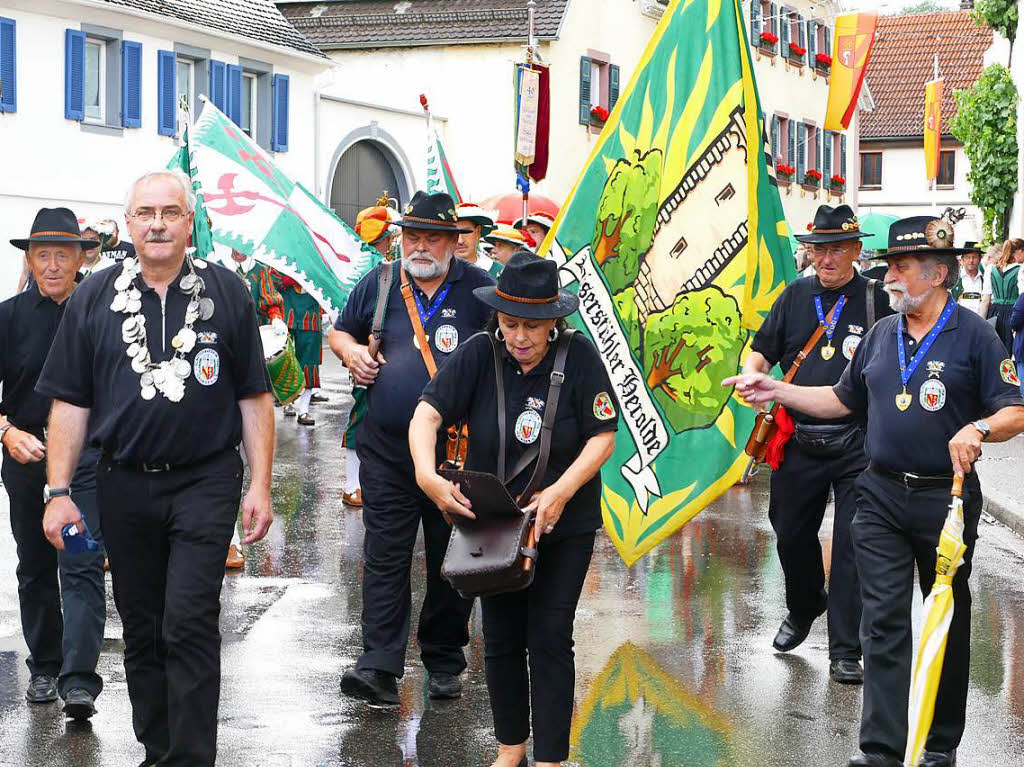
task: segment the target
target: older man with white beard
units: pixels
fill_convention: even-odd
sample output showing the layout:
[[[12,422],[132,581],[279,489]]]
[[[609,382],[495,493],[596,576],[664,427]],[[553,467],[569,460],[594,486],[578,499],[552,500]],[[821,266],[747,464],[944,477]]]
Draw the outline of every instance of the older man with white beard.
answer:
[[[968,584],[982,503],[980,484],[972,468],[985,442],[1007,441],[1024,430],[1024,405],[1016,372],[994,330],[974,312],[957,305],[948,292],[958,279],[957,249],[952,248],[952,225],[927,216],[904,219],[891,224],[888,250],[881,255],[890,262],[884,285],[896,315],[881,319],[862,341],[837,386],[807,387],[781,383],[761,373],[726,379],[748,403],[759,404],[774,400],[815,417],[832,418],[852,413],[867,420],[865,448],[870,465],[857,481],[858,510],[851,527],[863,601],[861,632],[865,677],[859,753],[850,760],[849,767],[901,767],[907,739],[907,716],[913,642],[911,612],[914,567],[916,563],[922,594],[928,594],[936,577],[936,548],[945,519],[954,475],[963,477],[965,559],[951,582],[955,606],[935,706],[935,715],[921,765],[928,767],[953,767],[965,724],[969,673],[971,596]]]
[[[355,667],[345,672],[340,685],[343,693],[382,707],[398,706],[397,680],[403,676],[411,609],[410,565],[417,532],[422,523],[426,552],[427,591],[420,613],[417,635],[431,698],[456,698],[462,694],[460,675],[466,665],[463,648],[468,642],[468,618],[472,602],[461,598],[439,575],[450,531],[436,507],[416,485],[407,432],[421,393],[436,368],[464,341],[484,327],[491,312],[472,295],[475,288],[495,283],[488,273],[453,256],[461,227],[450,195],[417,193],[396,225],[402,228],[402,261],[382,263],[360,280],[330,334],[331,349],[348,367],[356,383],[367,387],[366,413],[358,445],[365,531],[362,626],[363,652]],[[438,462],[442,460],[446,440],[441,438]]]

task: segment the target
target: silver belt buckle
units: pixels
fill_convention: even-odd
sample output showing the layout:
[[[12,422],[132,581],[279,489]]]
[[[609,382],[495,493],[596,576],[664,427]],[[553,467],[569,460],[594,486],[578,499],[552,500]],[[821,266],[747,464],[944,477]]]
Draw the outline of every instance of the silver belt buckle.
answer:
[[[170,464],[154,464],[142,463],[142,471],[145,473],[158,473],[170,470]]]
[[[920,480],[921,476],[914,473],[908,472],[904,472],[903,477],[905,486],[909,488],[910,484],[910,480]]]

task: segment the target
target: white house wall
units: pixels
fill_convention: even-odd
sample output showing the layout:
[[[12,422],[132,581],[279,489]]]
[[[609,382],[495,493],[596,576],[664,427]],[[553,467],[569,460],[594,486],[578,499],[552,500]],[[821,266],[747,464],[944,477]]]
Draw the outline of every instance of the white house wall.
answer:
[[[274,153],[274,159],[287,174],[310,186],[314,183],[313,90],[314,76],[328,65],[299,59],[258,45],[248,46],[210,34],[187,30],[159,19],[148,20],[121,13],[50,0],[6,0],[0,15],[16,20],[18,101],[16,114],[0,114],[0,150],[3,170],[0,184],[0,298],[13,294],[22,268],[21,252],[8,244],[9,238],[27,236],[36,211],[41,207],[69,206],[80,218],[98,216],[115,218],[125,236],[122,212],[125,193],[132,180],[148,170],[166,165],[178,147],[176,139],[157,134],[157,50],[172,50],[176,42],[211,50],[211,58],[234,64],[242,57],[272,64],[275,73],[290,75],[290,132],[288,152]],[[64,29],[80,29],[82,22],[123,30],[124,39],[142,42],[142,127],[123,129],[119,135],[101,135],[83,130],[82,123],[64,118]]]

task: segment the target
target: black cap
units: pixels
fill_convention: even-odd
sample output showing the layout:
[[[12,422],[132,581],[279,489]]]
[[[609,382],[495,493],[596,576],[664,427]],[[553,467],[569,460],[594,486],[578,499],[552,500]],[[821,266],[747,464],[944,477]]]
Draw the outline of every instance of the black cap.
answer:
[[[555,263],[524,250],[513,255],[506,264],[499,276],[497,286],[487,286],[476,288],[473,292],[477,298],[491,308],[509,315],[529,319],[549,319],[565,317],[575,312],[579,305],[578,295],[559,287],[558,269]]]
[[[403,218],[393,223],[400,227],[417,229],[447,231],[455,233],[465,233],[472,232],[471,228],[462,227],[458,226],[458,218],[453,199],[446,193],[441,192],[430,194],[418,190],[403,212]]]
[[[956,256],[969,252],[975,252],[977,248],[953,248],[954,229],[952,224],[943,219],[930,216],[915,216],[897,220],[891,224],[888,237],[888,249],[879,252],[880,259],[906,255],[939,256],[945,255]]]
[[[795,235],[795,239],[804,243],[813,244],[846,241],[869,237],[869,233],[861,232],[858,219],[853,210],[850,206],[843,204],[834,208],[827,205],[822,205],[817,209],[813,223],[808,226],[810,234],[802,235]]]
[[[99,246],[99,241],[82,238],[77,218],[69,208],[41,208],[37,213],[32,225],[30,237],[23,239],[10,239],[11,244],[18,248],[27,251],[31,243],[70,243],[79,244],[84,249],[90,249]]]

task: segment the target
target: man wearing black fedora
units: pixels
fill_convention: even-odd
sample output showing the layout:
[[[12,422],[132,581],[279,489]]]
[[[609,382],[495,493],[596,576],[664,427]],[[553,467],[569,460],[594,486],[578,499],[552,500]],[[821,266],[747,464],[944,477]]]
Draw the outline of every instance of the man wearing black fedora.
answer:
[[[936,577],[936,549],[947,513],[954,476],[963,477],[964,559],[951,582],[954,606],[935,704],[933,721],[921,764],[927,767],[953,767],[965,725],[970,653],[971,596],[968,583],[982,505],[980,484],[973,466],[985,442],[1005,441],[1024,431],[1024,405],[1016,372],[996,332],[980,316],[956,304],[948,292],[959,276],[956,257],[964,251],[953,247],[953,227],[943,220],[921,215],[894,222],[889,230],[888,249],[879,255],[889,263],[884,285],[897,315],[883,318],[865,339],[837,385],[812,387],[781,383],[762,374],[738,376],[724,381],[753,405],[773,400],[821,419],[853,415],[866,420],[865,450],[870,464],[857,481],[858,506],[851,530],[864,603],[861,637],[866,665],[859,753],[850,760],[849,767],[901,767],[908,739],[908,706],[913,645],[911,610],[915,566],[923,595],[929,594]]]
[[[838,683],[857,684],[862,682],[860,632],[861,602],[849,526],[856,510],[853,483],[866,466],[862,429],[852,416],[819,419],[799,412],[791,412],[795,432],[785,447],[784,460],[772,474],[769,517],[777,536],[777,549],[783,570],[788,613],[772,643],[778,652],[790,652],[805,640],[815,619],[827,610],[831,678]],[[745,373],[766,373],[778,364],[783,372],[798,364],[795,382],[808,386],[835,385],[859,344],[877,318],[891,313],[881,284],[862,277],[856,270],[863,234],[853,210],[844,204],[834,208],[824,205],[818,209],[808,234],[796,236],[806,246],[816,273],[788,285],[753,340],[751,353],[744,366]],[[828,592],[819,534],[830,492],[834,494],[835,504]],[[819,327],[824,329],[813,348],[805,348]]]
[[[83,553],[58,552],[47,543],[42,524],[45,506],[47,450],[45,427],[52,399],[34,390],[87,251],[98,246],[99,241],[82,238],[75,214],[66,208],[42,209],[37,213],[29,237],[10,241],[23,251],[33,279],[27,290],[0,304],[0,380],[4,386],[0,408],[0,440],[3,446],[2,480],[10,498],[11,527],[17,544],[19,596],[23,634],[29,650],[27,661],[31,676],[26,696],[30,703],[41,704],[63,699],[66,713],[76,719],[86,719],[95,713],[94,701],[104,686],[96,667],[102,645],[106,609],[102,549]],[[80,529],[87,528],[95,540],[102,542],[96,499],[97,450],[84,450],[70,487],[83,516]]]
[[[453,257],[457,237],[468,230],[459,226],[456,208],[449,195],[416,193],[396,225],[402,228],[402,260],[383,263],[364,276],[354,289],[330,336],[331,349],[348,367],[356,383],[367,387],[366,412],[358,445],[365,531],[364,550],[362,628],[363,652],[355,667],[346,671],[341,681],[341,692],[379,706],[398,706],[397,679],[403,676],[411,613],[410,565],[418,530],[422,523],[426,553],[426,593],[419,620],[418,637],[423,663],[429,675],[428,693],[432,698],[455,698],[462,694],[459,676],[466,666],[463,648],[468,642],[468,620],[472,602],[461,598],[439,574],[450,531],[437,508],[417,486],[408,441],[408,429],[421,392],[434,373],[463,342],[485,326],[491,311],[473,297],[473,289],[495,283],[487,272]],[[438,461],[444,460],[445,439],[441,439]]]

